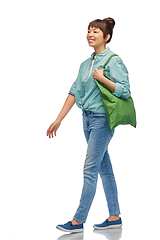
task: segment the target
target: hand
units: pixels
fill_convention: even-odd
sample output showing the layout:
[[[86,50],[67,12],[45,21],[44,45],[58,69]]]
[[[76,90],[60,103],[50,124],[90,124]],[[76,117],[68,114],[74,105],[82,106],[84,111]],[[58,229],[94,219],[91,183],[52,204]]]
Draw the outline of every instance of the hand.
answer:
[[[103,77],[104,69],[99,70],[96,68],[93,73],[93,78],[101,82]]]
[[[50,126],[47,131],[47,136],[49,136],[49,138],[53,137],[51,138],[55,137],[53,135],[53,131],[55,136],[56,136],[56,133],[61,123],[62,122],[56,121],[54,122],[50,125]]]

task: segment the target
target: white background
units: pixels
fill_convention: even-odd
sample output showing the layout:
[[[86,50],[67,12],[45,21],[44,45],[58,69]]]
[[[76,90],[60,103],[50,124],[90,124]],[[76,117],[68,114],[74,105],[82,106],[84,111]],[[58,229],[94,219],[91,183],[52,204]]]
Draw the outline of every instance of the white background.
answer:
[[[20,0],[2,0],[0,4],[0,112],[0,136],[1,140],[0,159],[0,239],[5,240],[48,239],[58,239],[63,233],[56,230],[55,225],[71,220],[78,206],[83,182],[83,167],[87,145],[83,134],[81,110],[75,106],[62,123],[55,139],[48,139],[46,135],[47,128],[56,118],[66,98],[71,85],[76,79],[81,62],[90,56],[93,51],[88,45],[86,40],[87,28],[90,21],[99,18],[113,17],[116,22],[112,42],[107,46],[122,58],[129,71],[132,96],[134,100],[137,113],[137,128],[135,129],[130,126],[118,126],[109,148],[119,192],[119,199],[124,227],[122,233],[122,239],[148,239],[157,235],[159,224],[159,204],[160,200],[159,187],[159,162],[160,158],[159,149],[160,120],[159,107],[159,43],[160,39],[159,30],[159,6],[158,1],[130,1],[124,0],[102,1],[78,1]],[[103,221],[109,216],[100,179],[97,188],[97,192],[86,223],[83,239],[105,239],[104,236],[93,233],[92,225]]]

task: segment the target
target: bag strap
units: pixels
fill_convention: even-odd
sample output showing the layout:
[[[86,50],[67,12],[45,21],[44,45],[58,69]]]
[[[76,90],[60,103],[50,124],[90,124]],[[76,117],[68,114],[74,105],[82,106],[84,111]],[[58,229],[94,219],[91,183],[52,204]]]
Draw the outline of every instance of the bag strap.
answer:
[[[104,64],[102,67],[103,69],[105,66],[113,56],[119,56],[116,54],[112,54]]]
[[[102,70],[105,66],[113,56],[119,56],[116,54],[112,54],[104,64],[102,67]],[[104,71],[104,76],[110,80],[110,79],[105,73]]]

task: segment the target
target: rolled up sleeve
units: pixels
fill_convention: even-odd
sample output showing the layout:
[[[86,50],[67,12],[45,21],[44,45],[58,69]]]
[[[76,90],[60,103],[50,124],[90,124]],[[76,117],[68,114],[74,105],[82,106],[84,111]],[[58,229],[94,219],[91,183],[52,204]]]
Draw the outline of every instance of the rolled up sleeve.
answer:
[[[69,94],[73,95],[74,96],[75,96],[76,88],[76,82],[74,82],[71,87],[69,91]]]
[[[128,71],[122,60],[118,57],[113,65],[110,69],[110,80],[116,83],[116,85],[115,90],[113,94],[118,97],[120,97],[124,99],[127,99],[130,95],[130,87],[129,80]]]
[[[81,64],[79,69],[78,76],[76,80],[72,85],[69,91],[69,95],[70,94],[75,96],[76,94],[77,89],[77,85],[79,81],[80,78],[81,80],[81,74],[82,64]]]

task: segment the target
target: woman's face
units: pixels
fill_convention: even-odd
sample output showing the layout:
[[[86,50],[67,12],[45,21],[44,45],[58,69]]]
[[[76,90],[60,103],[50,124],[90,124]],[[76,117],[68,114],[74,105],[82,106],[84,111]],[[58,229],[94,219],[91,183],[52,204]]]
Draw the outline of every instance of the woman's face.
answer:
[[[96,48],[98,48],[102,46],[105,46],[107,41],[106,42],[106,37],[104,40],[103,32],[98,28],[90,27],[88,30],[87,38],[89,45],[90,46]]]

